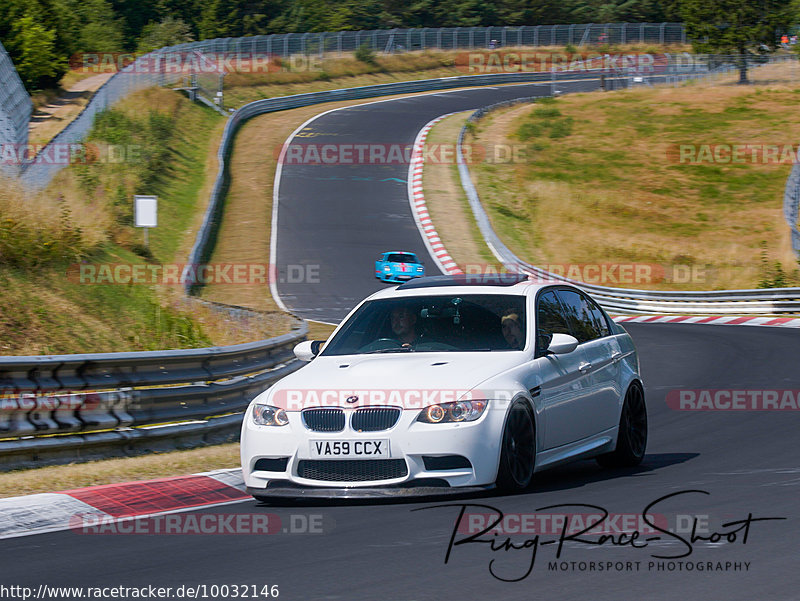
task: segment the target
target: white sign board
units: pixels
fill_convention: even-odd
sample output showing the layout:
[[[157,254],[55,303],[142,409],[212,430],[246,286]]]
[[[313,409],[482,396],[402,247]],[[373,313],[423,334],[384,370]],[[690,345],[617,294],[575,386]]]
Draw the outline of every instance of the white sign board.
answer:
[[[157,196],[150,196],[134,195],[134,215],[135,227],[141,227],[148,228],[157,227]]]

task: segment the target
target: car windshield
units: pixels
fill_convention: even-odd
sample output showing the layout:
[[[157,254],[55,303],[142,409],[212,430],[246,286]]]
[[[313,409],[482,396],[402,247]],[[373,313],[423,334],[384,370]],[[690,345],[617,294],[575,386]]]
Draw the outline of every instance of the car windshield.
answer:
[[[434,352],[439,351],[507,351],[524,349],[526,341],[526,322],[525,297],[516,295],[469,295],[446,295],[374,300],[362,305],[330,342],[322,355],[340,355],[370,353]]]
[[[388,255],[387,261],[395,263],[416,263],[417,261],[416,257],[412,254],[398,253],[393,253]]]

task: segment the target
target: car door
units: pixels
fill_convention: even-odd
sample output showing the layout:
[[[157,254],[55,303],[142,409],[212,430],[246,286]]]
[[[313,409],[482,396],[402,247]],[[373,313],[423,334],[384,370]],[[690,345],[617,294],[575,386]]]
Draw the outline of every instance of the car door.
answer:
[[[620,350],[616,339],[610,336],[610,329],[605,317],[595,303],[586,295],[574,289],[559,288],[557,295],[564,309],[568,324],[579,342],[578,350],[582,353],[579,368],[585,378],[581,381],[586,387],[588,394],[581,402],[575,417],[580,426],[582,437],[587,437],[614,427],[618,423],[620,393],[619,386],[619,362]]]
[[[556,333],[573,334],[563,307],[556,294],[555,289],[547,289],[539,294],[536,300],[536,339],[538,348],[535,373],[538,377],[538,388],[533,387],[532,394],[539,394],[534,400],[544,413],[543,434],[542,438],[544,449],[552,449],[578,440],[591,430],[591,424],[581,413],[580,408],[587,403],[588,385],[585,374],[580,371],[580,364],[585,361],[583,352],[580,347],[571,353],[558,355],[543,353],[550,336]]]

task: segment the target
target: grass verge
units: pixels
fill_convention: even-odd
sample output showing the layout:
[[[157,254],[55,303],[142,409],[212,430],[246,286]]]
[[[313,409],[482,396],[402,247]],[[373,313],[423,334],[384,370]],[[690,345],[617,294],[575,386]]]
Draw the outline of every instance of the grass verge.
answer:
[[[352,87],[392,83],[422,79],[477,74],[470,71],[466,58],[468,51],[452,51],[424,50],[392,55],[376,54],[371,61],[358,60],[351,53],[340,56],[329,54],[322,57],[311,55],[280,59],[277,68],[267,72],[234,72],[225,76],[225,106],[237,108],[248,102],[264,98]],[[690,51],[690,47],[677,45],[663,46],[632,44],[603,47],[602,52],[614,53],[635,52],[647,52],[652,53]],[[499,52],[506,53],[518,51],[527,52],[534,50],[537,54],[564,53],[564,47],[509,48],[502,48]]]
[[[80,464],[74,464],[0,473],[0,498],[18,496],[99,485],[184,475],[217,469],[236,468],[240,466],[239,445],[235,443],[231,443],[195,449],[169,452],[137,457],[108,459]]]
[[[544,265],[651,264],[661,269],[666,278],[623,283],[629,287],[665,289],[719,289],[798,284],[800,276],[790,245],[789,232],[782,215],[782,194],[791,165],[748,160],[738,163],[722,160],[681,160],[680,145],[694,149],[699,159],[702,147],[739,144],[779,144],[795,146],[800,136],[800,121],[793,116],[800,88],[776,83],[767,87],[702,84],[673,87],[643,88],[611,93],[574,94],[549,101],[494,112],[479,123],[476,134],[468,140],[479,145],[507,144],[524,147],[525,161],[471,165],[471,173],[496,231],[516,254],[529,262]],[[684,275],[691,273],[688,281],[677,281],[678,267]]]
[[[480,234],[473,214],[462,186],[457,165],[454,160],[426,163],[423,172],[423,186],[426,204],[433,223],[448,252],[462,270],[466,271],[478,264],[495,264],[496,260]],[[450,149],[454,147],[462,127],[473,110],[449,116],[432,127],[426,139],[426,147],[432,149],[437,147]],[[455,151],[451,155],[455,157]]]
[[[80,265],[149,264],[184,263],[199,223],[216,166],[214,155],[225,119],[169,90],[153,89],[135,93],[98,119],[88,142],[99,147],[110,144],[123,151],[124,160],[74,164],[60,172],[49,187],[38,195],[29,194],[10,183],[0,190],[0,344],[3,354],[48,354],[194,347],[253,340],[254,331],[241,332],[209,311],[182,302],[178,286],[82,282],[79,276]],[[131,227],[133,193],[156,194],[159,198],[159,227],[152,231],[149,250],[140,243],[142,232]]]

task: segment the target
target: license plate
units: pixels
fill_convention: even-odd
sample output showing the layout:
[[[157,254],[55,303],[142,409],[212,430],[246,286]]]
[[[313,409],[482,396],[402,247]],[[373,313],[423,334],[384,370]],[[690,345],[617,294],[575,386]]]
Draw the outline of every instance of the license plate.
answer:
[[[391,457],[388,439],[379,439],[375,440],[310,440],[310,454],[312,458],[341,458],[345,459],[360,458],[389,458]]]

